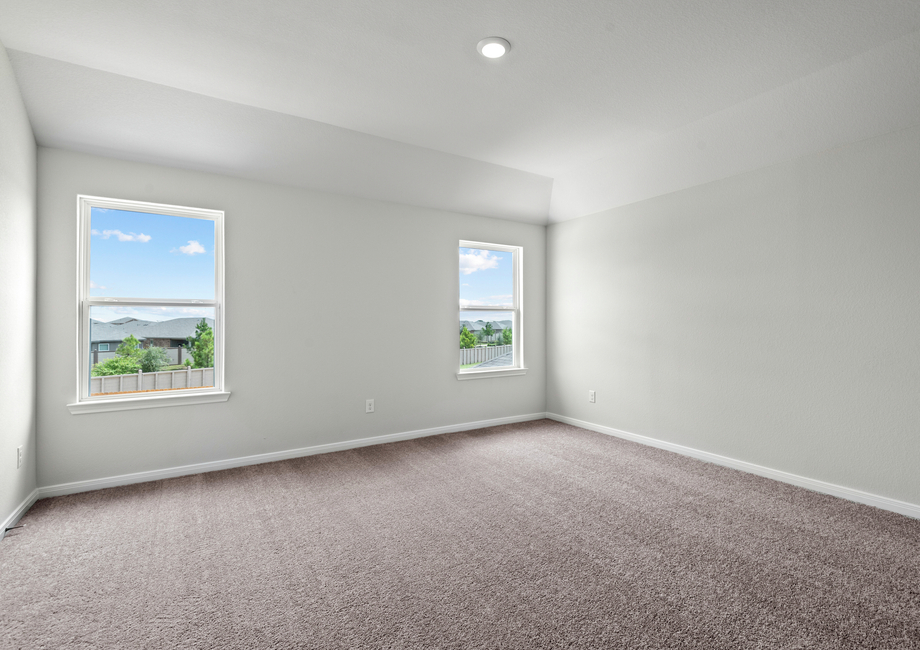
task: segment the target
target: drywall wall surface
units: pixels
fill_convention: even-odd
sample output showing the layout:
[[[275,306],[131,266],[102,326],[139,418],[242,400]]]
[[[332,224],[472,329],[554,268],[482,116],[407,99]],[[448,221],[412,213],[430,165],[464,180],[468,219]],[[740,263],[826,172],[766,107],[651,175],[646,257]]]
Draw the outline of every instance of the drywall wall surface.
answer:
[[[0,523],[7,519],[36,487],[35,402],[36,250],[36,144],[5,49],[0,44],[0,342],[2,349],[0,356]],[[23,446],[23,464],[17,469],[17,449]]]
[[[553,226],[547,233],[547,411],[907,502],[920,504],[920,161],[920,128],[912,128],[783,164]],[[596,403],[588,403],[588,390],[596,390]]]
[[[47,486],[469,422],[545,411],[545,227],[438,211],[44,148],[39,149],[39,367],[38,429],[40,433],[39,485]],[[66,405],[76,400],[76,195],[82,194],[225,210],[226,245],[226,384],[232,395],[226,403],[71,416]],[[525,248],[524,278],[526,375],[458,382],[458,243],[461,239],[521,245]],[[376,413],[364,413],[367,398],[375,399]]]

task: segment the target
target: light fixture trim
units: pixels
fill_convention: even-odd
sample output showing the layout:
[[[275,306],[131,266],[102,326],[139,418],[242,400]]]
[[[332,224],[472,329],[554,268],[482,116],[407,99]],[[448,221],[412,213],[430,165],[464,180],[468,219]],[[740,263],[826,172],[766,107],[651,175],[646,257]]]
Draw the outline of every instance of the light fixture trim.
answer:
[[[480,54],[486,58],[495,59],[500,58],[506,54],[511,49],[511,45],[509,41],[500,37],[488,37],[481,40],[477,45],[477,49]]]

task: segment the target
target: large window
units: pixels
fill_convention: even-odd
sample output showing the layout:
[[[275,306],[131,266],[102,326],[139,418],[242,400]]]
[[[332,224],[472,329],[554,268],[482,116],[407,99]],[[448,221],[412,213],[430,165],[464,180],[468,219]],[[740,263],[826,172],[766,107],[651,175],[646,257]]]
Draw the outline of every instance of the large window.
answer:
[[[459,360],[458,379],[472,379],[517,374],[526,372],[523,361],[522,278],[522,247],[466,241],[459,241]]]
[[[76,413],[222,401],[228,398],[223,385],[223,212],[219,211],[85,196],[78,196],[79,267],[78,272],[78,396],[70,411]]]

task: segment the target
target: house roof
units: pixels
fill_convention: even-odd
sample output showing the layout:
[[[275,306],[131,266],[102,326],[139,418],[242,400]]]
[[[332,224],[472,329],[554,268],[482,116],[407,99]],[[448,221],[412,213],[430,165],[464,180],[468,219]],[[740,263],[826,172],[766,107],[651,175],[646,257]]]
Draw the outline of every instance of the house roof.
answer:
[[[131,334],[140,341],[151,339],[169,339],[182,340],[194,335],[196,326],[202,319],[196,317],[180,318],[157,322],[137,319],[131,319],[125,323],[125,318],[105,323],[93,320],[91,330],[91,342],[103,342],[122,341]],[[213,328],[214,320],[206,317],[207,324]]]
[[[475,333],[477,332],[485,326],[485,321],[480,320],[474,321],[462,320],[464,321],[460,321],[460,328],[466,326],[468,331]],[[490,321],[494,330],[498,331],[510,328],[512,327],[512,320],[505,320],[503,321]]]

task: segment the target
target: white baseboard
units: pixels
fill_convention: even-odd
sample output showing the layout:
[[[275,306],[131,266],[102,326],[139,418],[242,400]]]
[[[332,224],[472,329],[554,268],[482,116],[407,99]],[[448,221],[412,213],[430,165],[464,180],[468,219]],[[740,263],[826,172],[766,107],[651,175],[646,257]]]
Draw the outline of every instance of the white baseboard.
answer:
[[[920,505],[913,504],[789,473],[676,444],[552,413],[536,413],[525,415],[479,421],[353,440],[243,457],[83,481],[41,487],[33,491],[5,521],[2,528],[9,527],[19,520],[37,499],[163,479],[283,460],[447,433],[463,431],[548,418],[582,428],[636,442],[808,489],[920,519]]]
[[[6,528],[14,526],[19,520],[29,509],[39,497],[39,491],[37,488],[32,491],[14,511],[5,519],[0,527],[0,539],[4,538]]]
[[[53,497],[118,486],[202,473],[314,455],[423,437],[535,420],[546,418],[546,413],[531,414],[500,418],[378,436],[288,450],[162,469],[89,480],[46,486],[38,488],[38,498]]]
[[[546,413],[547,418],[604,434],[636,442],[757,475],[805,488],[813,491],[838,497],[911,517],[920,519],[920,505],[913,504],[814,479],[809,478],[782,471],[668,442],[552,413]]]

